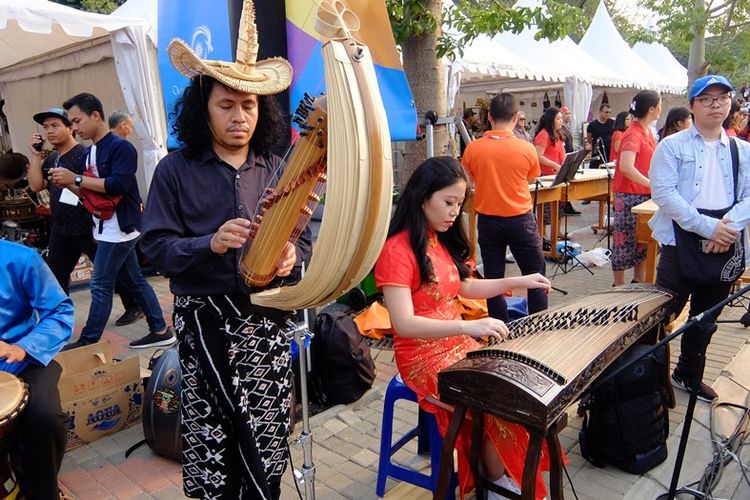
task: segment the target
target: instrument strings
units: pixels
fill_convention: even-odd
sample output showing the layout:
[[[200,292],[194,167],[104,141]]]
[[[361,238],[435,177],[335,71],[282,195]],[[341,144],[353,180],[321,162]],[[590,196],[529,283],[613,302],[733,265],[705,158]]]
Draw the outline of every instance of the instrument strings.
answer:
[[[245,281],[253,285],[263,285],[272,279],[275,273],[277,261],[287,241],[291,243],[295,242],[303,230],[320,198],[325,185],[326,155],[325,117],[324,112],[320,111],[310,118],[314,125],[303,125],[302,136],[290,158],[284,169],[275,188],[267,187],[256,208],[251,234],[251,240],[247,245],[248,262],[242,257],[241,274]],[[262,236],[264,228],[279,235],[275,238]]]
[[[581,303],[568,307],[545,314],[533,315],[510,323],[511,335],[504,341],[491,340],[485,349],[499,349],[532,354],[534,359],[563,371],[585,364],[587,359],[583,354],[597,350],[602,341],[610,341],[612,336],[629,328],[629,324],[650,313],[650,310],[643,310],[640,306],[659,297],[650,292],[626,292],[639,294],[633,300],[625,301],[622,293],[612,294],[608,297],[594,296]],[[654,306],[658,306],[657,300]],[[551,322],[556,324],[547,325]]]

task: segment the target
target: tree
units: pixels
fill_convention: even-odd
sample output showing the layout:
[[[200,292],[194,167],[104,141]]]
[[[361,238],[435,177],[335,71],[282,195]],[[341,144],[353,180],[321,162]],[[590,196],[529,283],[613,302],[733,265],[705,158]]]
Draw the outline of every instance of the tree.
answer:
[[[81,10],[106,14],[110,14],[112,12],[125,2],[125,0],[52,0],[53,2],[73,7]]]
[[[481,34],[493,35],[503,31],[519,32],[533,22],[539,27],[539,36],[555,39],[577,29],[581,22],[580,9],[557,2],[546,2],[545,9],[513,8],[507,0],[426,0],[386,0],[394,35],[402,50],[405,73],[410,84],[418,114],[422,116],[428,111],[434,111],[439,118],[447,114],[446,91],[441,57],[445,56],[451,58],[461,54],[463,47]],[[402,182],[406,181],[416,167],[427,156],[423,142],[408,142],[405,151],[405,161]],[[449,141],[447,127],[435,127],[435,155],[443,155],[447,153]]]
[[[690,84],[706,71],[706,60],[715,66],[710,71],[726,73],[736,79],[747,78],[748,38],[746,27],[750,25],[750,2],[743,0],[701,0],[642,0],[643,5],[651,9],[661,17],[658,23],[659,31],[667,45],[688,54],[688,74]],[[707,42],[707,35],[715,34]]]

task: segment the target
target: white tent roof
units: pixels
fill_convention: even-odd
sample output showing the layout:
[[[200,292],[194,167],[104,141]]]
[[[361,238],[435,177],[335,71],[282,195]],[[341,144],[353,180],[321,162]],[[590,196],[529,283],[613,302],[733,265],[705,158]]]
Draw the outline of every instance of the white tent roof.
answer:
[[[465,82],[484,79],[488,77],[505,78],[517,78],[529,80],[563,82],[565,79],[565,75],[554,70],[537,65],[532,61],[519,57],[486,36],[480,35],[471,44],[465,47],[463,57],[455,63],[462,72],[461,80]]]
[[[152,42],[157,46],[158,6],[158,1],[154,0],[127,0],[111,14],[111,16],[125,18],[133,18],[144,19],[148,21],[150,25],[148,35]]]
[[[550,41],[543,38],[536,40],[536,36],[538,29],[534,24],[517,34],[510,32],[497,33],[492,40],[523,60],[545,68],[549,71],[569,77],[577,77],[583,81],[591,84],[614,87],[630,86],[632,82],[627,78],[621,76],[597,61],[577,45],[567,36],[560,40]],[[539,0],[519,0],[513,7],[544,8],[543,3]]]
[[[656,42],[651,43],[637,42],[633,47],[633,51],[641,57],[653,67],[669,78],[677,82],[681,82],[683,89],[686,89],[688,82],[687,68],[684,67],[664,45]]]
[[[140,24],[145,24],[143,20],[130,19],[85,12],[45,0],[0,0],[0,70],[17,63],[85,40],[99,38],[124,27]]]
[[[579,46],[597,60],[608,66],[612,71],[635,81],[635,86],[645,89],[651,89],[670,92],[678,94],[684,92],[685,85],[661,74],[634,52],[620,34],[611,19],[603,1],[601,1],[594,17]]]

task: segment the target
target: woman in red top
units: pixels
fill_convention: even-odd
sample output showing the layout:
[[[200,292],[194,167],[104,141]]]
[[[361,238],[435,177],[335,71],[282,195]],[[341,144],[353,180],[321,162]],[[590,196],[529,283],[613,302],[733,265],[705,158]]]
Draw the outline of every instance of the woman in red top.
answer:
[[[563,123],[563,119],[562,114],[558,108],[554,107],[550,107],[545,110],[540,120],[535,133],[534,141],[540,162],[542,175],[554,175],[559,171],[565,156],[564,139],[561,132]]]
[[[616,166],[613,184],[615,218],[613,226],[613,245],[611,258],[615,286],[623,284],[625,280],[625,270],[634,267],[634,282],[645,282],[645,245],[636,243],[636,218],[630,209],[650,198],[650,185],[648,174],[653,153],[656,147],[656,140],[650,124],[661,115],[661,99],[658,93],[648,90],[637,93],[631,104],[631,110],[634,116],[631,126],[624,134],[620,146],[619,160]]]
[[[625,132],[630,126],[632,122],[632,115],[628,112],[621,112],[616,115],[614,126],[614,131],[611,139],[610,152],[610,160],[616,164],[619,159],[620,146],[622,138]]]
[[[393,325],[396,363],[404,382],[416,393],[421,407],[435,415],[441,435],[445,436],[451,416],[449,411],[430,402],[427,397],[438,399],[437,376],[440,371],[464,358],[467,352],[482,347],[476,339],[487,336],[505,338],[509,332],[504,322],[493,318],[463,321],[457,309],[458,293],[467,298],[482,299],[495,296],[515,288],[550,288],[550,282],[540,274],[498,279],[472,279],[467,261],[469,253],[468,240],[460,222],[467,190],[467,179],[459,161],[449,157],[435,157],[425,161],[413,173],[401,195],[390,228],[389,235],[375,268],[376,282],[383,292]],[[523,427],[488,416],[486,420],[486,436],[482,456],[485,477],[504,487],[517,491],[521,480],[529,435]],[[457,442],[461,495],[472,489],[472,479],[468,466],[470,451],[471,424],[467,422],[461,430]],[[546,448],[537,478],[537,498],[545,496],[541,471],[550,469]]]
[[[727,117],[722,123],[728,137],[738,137],[738,133],[742,131],[746,124],[747,115],[740,106],[740,102],[736,99],[732,99],[730,111]]]

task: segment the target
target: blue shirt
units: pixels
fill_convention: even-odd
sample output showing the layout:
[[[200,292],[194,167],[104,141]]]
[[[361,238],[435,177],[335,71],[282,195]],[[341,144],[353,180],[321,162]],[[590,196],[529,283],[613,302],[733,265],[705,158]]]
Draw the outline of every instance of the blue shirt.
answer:
[[[0,239],[0,341],[23,348],[27,354],[26,358],[18,363],[8,363],[4,358],[0,358],[0,370],[16,374],[20,373],[32,361],[46,366],[50,361],[62,348],[72,335],[74,320],[74,309],[72,301],[63,291],[51,271],[34,249]]]
[[[652,158],[649,174],[652,198],[659,208],[649,223],[653,237],[663,245],[676,245],[672,220],[676,222],[684,229],[700,235],[707,239],[711,237],[718,223],[717,219],[699,213],[692,202],[698,194],[705,171],[705,142],[703,137],[694,125],[689,128],[669,136],[659,143]],[[729,226],[739,231],[750,223],[750,143],[736,139],[739,159],[737,202],[725,217],[734,221]],[[722,173],[727,200],[735,199],[729,139],[723,129],[718,149],[719,163]]]

